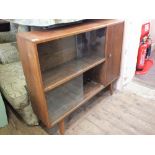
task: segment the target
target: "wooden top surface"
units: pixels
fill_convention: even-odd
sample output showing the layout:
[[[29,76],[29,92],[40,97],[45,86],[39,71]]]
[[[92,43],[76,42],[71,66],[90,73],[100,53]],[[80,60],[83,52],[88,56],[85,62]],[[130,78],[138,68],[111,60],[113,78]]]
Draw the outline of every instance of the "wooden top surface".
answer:
[[[70,36],[82,33],[94,30],[101,28],[118,23],[122,22],[122,20],[106,19],[100,19],[96,20],[92,20],[81,23],[76,24],[74,25],[62,27],[56,28],[49,30],[37,31],[25,32],[21,32],[17,34],[17,37],[21,37],[29,41],[36,43],[36,44],[44,42],[51,41],[56,39],[60,39],[61,38]]]

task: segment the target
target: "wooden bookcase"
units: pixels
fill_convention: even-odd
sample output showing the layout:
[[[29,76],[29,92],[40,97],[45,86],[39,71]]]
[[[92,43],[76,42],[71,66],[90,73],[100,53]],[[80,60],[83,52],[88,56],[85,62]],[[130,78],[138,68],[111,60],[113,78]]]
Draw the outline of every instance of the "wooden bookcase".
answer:
[[[92,20],[74,25],[48,30],[17,33],[17,41],[21,59],[28,88],[33,108],[33,109],[42,123],[48,128],[50,128],[58,122],[60,133],[64,135],[64,118],[74,111],[106,87],[109,86],[112,94],[112,83],[119,77],[121,56],[123,35],[124,26],[124,22],[120,20]]]

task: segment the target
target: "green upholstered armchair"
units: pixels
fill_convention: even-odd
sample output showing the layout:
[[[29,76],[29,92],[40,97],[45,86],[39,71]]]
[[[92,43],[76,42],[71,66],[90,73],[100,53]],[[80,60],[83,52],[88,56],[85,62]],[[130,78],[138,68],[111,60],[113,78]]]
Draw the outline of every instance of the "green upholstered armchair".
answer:
[[[16,44],[16,42],[11,42],[9,43],[4,43],[0,44],[0,89],[6,99],[10,104],[23,119],[28,125],[38,125],[38,120],[32,109],[30,100],[29,99],[28,92],[27,92],[25,79],[21,63],[19,60],[18,52]]]
[[[3,127],[4,127],[8,124],[6,112],[5,106],[2,98],[1,93],[0,94],[0,128]]]

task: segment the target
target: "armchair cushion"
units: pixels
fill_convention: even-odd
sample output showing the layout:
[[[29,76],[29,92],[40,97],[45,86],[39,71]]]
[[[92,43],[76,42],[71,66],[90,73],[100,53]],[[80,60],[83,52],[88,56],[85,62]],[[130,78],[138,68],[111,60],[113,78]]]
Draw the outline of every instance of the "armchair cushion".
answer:
[[[25,87],[26,85],[25,79],[21,63],[19,62],[13,62],[15,63],[6,64],[4,65],[0,64],[0,88],[3,94],[8,101],[12,106],[20,115],[28,125],[38,125],[38,120],[32,109],[30,99],[29,101],[28,93]]]
[[[2,64],[6,64],[14,62],[19,61],[19,54],[17,48],[17,44],[14,42],[10,43],[6,43],[0,44],[0,63]]]

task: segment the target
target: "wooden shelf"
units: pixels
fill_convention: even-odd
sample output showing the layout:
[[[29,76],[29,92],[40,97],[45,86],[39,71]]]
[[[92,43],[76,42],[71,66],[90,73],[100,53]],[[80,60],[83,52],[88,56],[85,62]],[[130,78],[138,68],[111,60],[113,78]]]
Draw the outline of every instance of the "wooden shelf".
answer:
[[[102,19],[96,20],[89,20],[79,24],[48,30],[25,32],[18,33],[17,36],[18,48],[20,52],[20,56],[32,105],[34,111],[38,117],[38,118],[47,128],[51,128],[54,124],[58,123],[60,133],[64,134],[64,119],[71,113],[98,93],[107,86],[110,85],[109,87],[112,93],[112,82],[120,75],[120,68],[122,45],[123,40],[124,22],[121,20],[116,20],[110,19],[106,20]],[[79,58],[80,55],[83,58]]]
[[[86,32],[98,29],[112,25],[117,24],[121,22],[122,22],[122,20],[106,19],[107,20],[103,19],[101,20],[90,20],[89,22],[85,22],[80,24],[78,24],[71,26],[64,27],[60,28],[56,28],[51,30],[45,31],[38,31],[26,32],[22,32],[17,34],[18,37],[21,37],[31,42],[37,43],[36,44],[45,42],[50,41],[57,39],[66,37],[75,35]]]
[[[49,112],[49,116],[52,122],[52,124],[51,126],[59,122],[59,121],[67,116],[90,99],[98,93],[103,89],[104,89],[104,86],[98,83],[92,81],[88,83],[84,86],[83,97],[79,102],[79,99],[76,99],[76,94],[74,94],[74,100],[72,95],[72,97],[70,97],[66,96],[66,92],[64,96],[64,93],[59,94],[60,97],[57,98],[57,102],[52,102],[52,103],[49,101],[53,100],[52,95],[51,96],[52,91],[47,94],[49,95],[46,95],[48,107]],[[67,100],[66,104],[64,104],[64,100]],[[70,94],[70,92],[67,93]]]
[[[101,57],[94,55],[89,56],[83,57],[79,59],[75,59],[64,64],[54,68],[54,69],[49,70],[43,73],[42,74],[43,79],[44,89],[45,92],[49,91],[66,82],[74,78],[88,70],[104,62],[105,60],[105,58],[101,58]]]

